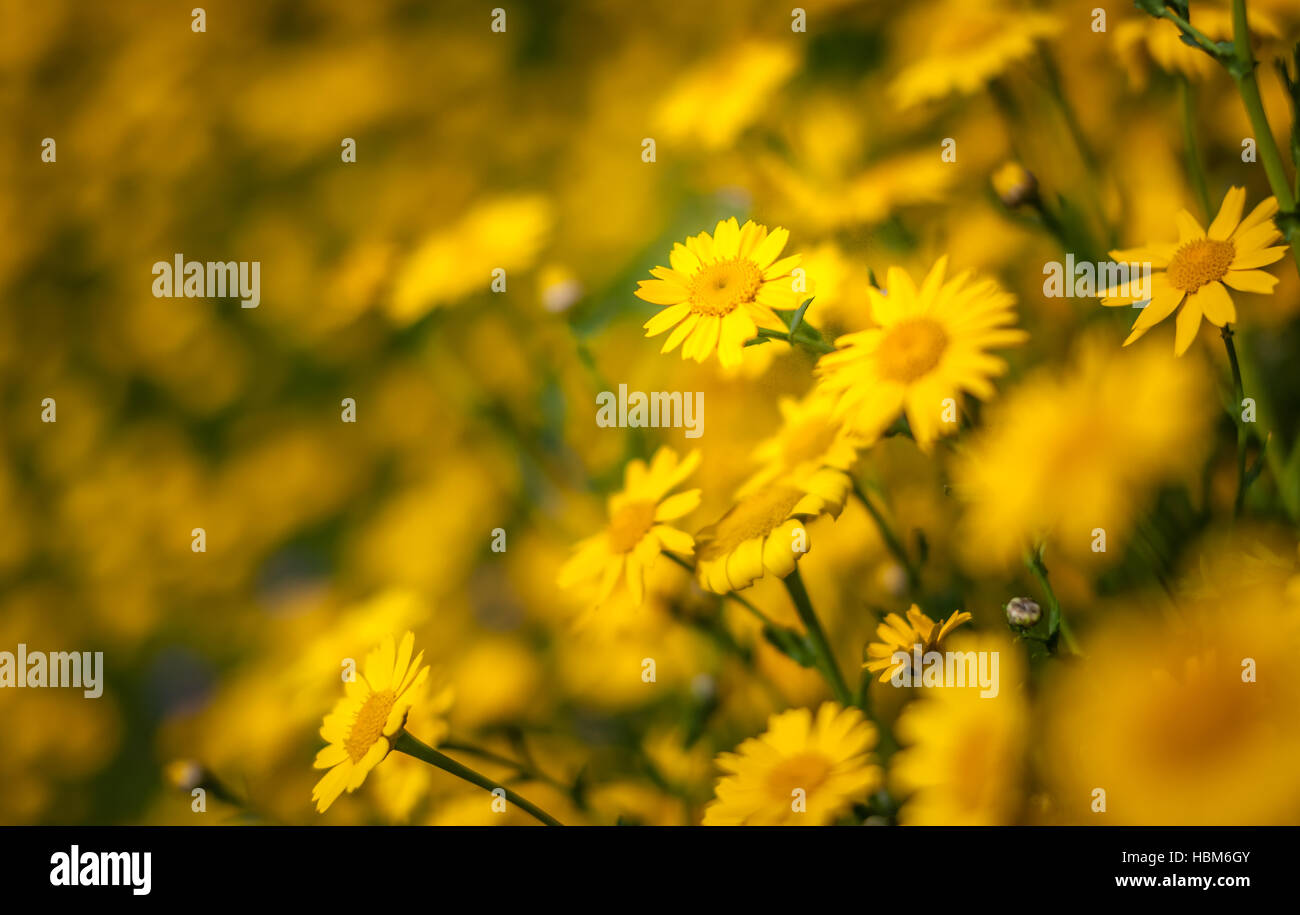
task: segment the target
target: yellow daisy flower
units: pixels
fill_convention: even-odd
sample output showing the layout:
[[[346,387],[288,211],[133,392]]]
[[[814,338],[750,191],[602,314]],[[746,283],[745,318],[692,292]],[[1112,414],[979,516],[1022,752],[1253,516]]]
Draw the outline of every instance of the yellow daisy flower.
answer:
[[[697,574],[700,585],[707,590],[721,594],[745,588],[768,572],[783,578],[795,570],[797,561],[810,545],[805,525],[808,520],[824,515],[839,517],[852,483],[846,474],[832,468],[822,468],[798,483],[790,481],[776,483],[740,498],[721,519],[697,533]]]
[[[787,242],[789,231],[779,227],[769,233],[768,229],[749,220],[742,228],[734,217],[718,223],[713,237],[704,232],[676,244],[670,254],[671,267],[656,266],[651,272],[655,279],[640,281],[636,295],[646,301],[666,307],[644,325],[648,338],[674,328],[660,352],[668,353],[681,343],[682,359],[693,358],[702,363],[716,350],[721,365],[729,367],[741,364],[744,345],[762,327],[784,332],[788,329],[772,309],[795,310],[813,294],[791,273],[800,264],[800,254],[778,259]]]
[[[939,649],[944,638],[955,629],[972,618],[970,613],[962,611],[955,612],[940,624],[930,618],[914,603],[906,613],[906,619],[895,613],[888,614],[884,622],[877,627],[877,635],[880,641],[869,643],[865,651],[868,659],[862,666],[872,673],[880,672],[879,682],[888,682],[896,672],[907,666],[908,661],[894,661],[893,655],[900,651],[911,655],[915,647],[920,646],[923,655],[927,652]]]
[[[1246,189],[1232,186],[1227,193],[1217,215],[1206,231],[1188,211],[1182,210],[1176,218],[1180,238],[1176,243],[1109,252],[1112,259],[1122,263],[1150,263],[1155,271],[1151,276],[1149,301],[1138,317],[1124,345],[1128,346],[1183,305],[1176,319],[1175,354],[1183,355],[1197,335],[1202,317],[1218,327],[1237,322],[1235,306],[1226,286],[1242,292],[1270,294],[1279,280],[1258,268],[1277,262],[1286,253],[1286,246],[1269,247],[1282,236],[1271,219],[1278,210],[1277,200],[1271,197],[1259,204],[1246,218],[1242,219]],[[1117,285],[1101,293],[1103,306],[1131,305],[1140,300],[1129,294],[1132,290]]]
[[[1012,65],[1033,55],[1039,40],[1055,35],[1062,27],[1061,20],[1050,14],[1034,12],[1001,0],[946,0],[919,8],[903,25],[905,52],[913,62],[904,67],[890,86],[890,92],[899,108],[906,108],[955,94],[972,95]]]
[[[907,272],[892,266],[887,273],[887,292],[872,288],[868,290],[872,315],[877,327],[837,338],[837,351],[821,356],[817,368],[823,390],[837,398],[837,414],[845,417],[853,434],[870,441],[882,434],[903,410],[921,450],[928,452],[935,438],[958,427],[945,413],[964,390],[986,401],[995,394],[990,379],[1006,372],[1006,362],[988,352],[995,347],[1019,344],[1028,338],[1023,330],[1007,326],[1015,322],[1014,297],[991,280],[972,280],[966,271],[946,281],[947,257],[942,257],[936,263],[918,290]]]
[[[610,522],[605,531],[579,542],[574,554],[559,571],[556,583],[565,590],[583,586],[596,585],[595,605],[603,604],[624,579],[635,602],[639,604],[644,600],[646,570],[664,550],[691,555],[694,549],[694,540],[690,535],[664,523],[678,519],[695,510],[700,501],[700,490],[694,489],[671,496],[667,495],[695,470],[700,460],[699,452],[693,452],[680,461],[672,448],[661,447],[648,465],[640,459],[630,462],[625,470],[623,490],[610,497],[608,504]]]
[[[403,729],[410,709],[419,697],[429,672],[428,667],[421,667],[422,651],[412,659],[414,635],[408,630],[397,648],[391,634],[365,659],[364,676],[345,683],[345,695],[325,718],[320,733],[329,744],[317,754],[313,768],[330,769],[314,787],[312,797],[321,813],[325,812],[346,788],[350,794],[363,783],[368,773],[388,755],[397,734]]]
[[[1126,352],[1115,349],[1110,341],[1090,334],[1080,341],[1071,365],[1034,372],[982,417],[982,424],[952,467],[953,492],[966,505],[955,542],[969,569],[988,571],[1017,562],[1036,541],[1050,540],[1053,550],[1070,562],[1095,564],[1124,554],[1127,535],[1162,485],[1182,481],[1192,486],[1200,476],[1212,437],[1214,398],[1207,375],[1196,366],[1148,347]],[[1099,529],[1110,540],[1107,553],[1093,552]]]
[[[854,803],[866,800],[881,784],[882,774],[871,753],[878,739],[876,729],[857,708],[845,708],[834,702],[825,702],[814,716],[809,709],[793,709],[770,717],[766,733],[743,742],[734,753],[720,753],[716,764],[726,773],[716,785],[716,799],[705,808],[703,826],[771,825],[829,825],[851,808]]]
[[[828,467],[846,472],[855,464],[860,450],[871,443],[855,436],[834,414],[835,401],[817,389],[801,400],[782,398],[777,404],[783,420],[780,432],[756,446],[752,456],[762,466],[740,489],[739,496],[749,495],[775,481],[784,480],[796,481],[806,479],[818,470]]]

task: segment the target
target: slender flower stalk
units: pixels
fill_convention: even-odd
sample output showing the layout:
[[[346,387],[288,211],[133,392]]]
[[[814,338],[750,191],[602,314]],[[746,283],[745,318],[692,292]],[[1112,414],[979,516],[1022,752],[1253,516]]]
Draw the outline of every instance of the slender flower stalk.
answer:
[[[1294,241],[1296,213],[1296,200],[1287,178],[1285,166],[1275,140],[1265,112],[1255,72],[1257,65],[1251,49],[1245,0],[1233,0],[1233,60],[1228,69],[1236,83],[1251,122],[1265,173],[1284,217],[1279,226],[1289,243]],[[1292,242],[1291,250],[1298,269],[1300,269],[1300,251]]]
[[[1208,221],[1214,219],[1215,211],[1209,193],[1194,126],[1194,107],[1193,92],[1190,80],[1184,74],[1179,81],[1179,87],[1181,106],[1181,116],[1187,169],[1197,196],[1197,200],[1201,204],[1203,217]]]
[[[1221,331],[1232,372],[1235,398],[1232,412],[1237,432],[1237,475],[1238,481],[1233,514],[1234,519],[1240,517],[1244,507],[1244,500],[1249,481],[1247,476],[1246,459],[1248,440],[1248,432],[1239,412],[1244,399],[1244,387],[1239,363],[1233,338],[1234,333],[1230,325],[1225,325]]]
[[[501,790],[508,801],[519,807],[544,824],[550,826],[563,826],[559,821],[507,787],[475,771],[422,742],[403,729],[396,737],[393,749],[413,757],[489,791]]]
[[[1050,583],[1047,569],[1042,557],[1043,550],[1041,546],[1027,553],[1024,561],[1036,578],[1046,597],[1048,609],[1049,632],[1054,636],[1058,634],[1070,652],[1075,655],[1081,655],[1078,645],[1068,624],[1062,613],[1059,601]]]
[[[836,699],[844,706],[851,706],[856,703],[836,662],[828,640],[812,605],[797,566],[783,581],[808,634],[808,640],[814,652],[816,666],[829,684]]]
[[[571,795],[573,787],[543,773],[530,763],[513,759],[478,746],[460,741],[445,740],[438,745],[446,750],[470,754],[491,763],[510,768],[528,780],[542,782]]]

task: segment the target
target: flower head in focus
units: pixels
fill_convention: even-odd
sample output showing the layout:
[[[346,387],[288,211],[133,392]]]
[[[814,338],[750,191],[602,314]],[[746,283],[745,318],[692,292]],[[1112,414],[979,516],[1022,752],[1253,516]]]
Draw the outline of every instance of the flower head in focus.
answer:
[[[901,651],[910,657],[915,648],[919,647],[923,655],[941,647],[944,638],[955,629],[972,618],[970,613],[962,611],[955,612],[942,622],[937,622],[926,615],[917,605],[913,604],[906,613],[906,618],[891,612],[877,629],[878,642],[868,643],[866,650],[867,661],[862,666],[872,673],[880,672],[879,682],[888,682],[895,673],[910,664],[910,661],[894,661],[894,654]]]
[[[667,354],[680,344],[682,357],[704,362],[715,350],[723,367],[740,365],[745,342],[754,337],[759,327],[783,332],[788,329],[772,309],[795,310],[811,295],[802,279],[791,274],[800,264],[800,254],[778,259],[787,242],[789,233],[781,227],[769,232],[767,228],[748,220],[742,228],[734,217],[719,222],[713,235],[703,232],[675,245],[670,255],[670,267],[657,266],[650,271],[656,279],[640,281],[636,296],[648,302],[666,307],[644,324],[647,338],[672,330],[661,351]]]
[[[312,797],[321,813],[325,812],[345,789],[350,794],[365,781],[366,775],[390,753],[395,738],[405,725],[410,708],[418,700],[430,668],[421,666],[423,650],[413,658],[414,634],[408,630],[397,647],[391,634],[366,657],[362,676],[346,682],[345,695],[325,718],[320,733],[329,744],[316,755],[313,767],[329,770],[314,787]]]
[[[1228,287],[1241,292],[1271,294],[1279,280],[1260,269],[1284,257],[1286,246],[1272,246],[1282,235],[1271,219],[1278,210],[1277,198],[1269,197],[1242,219],[1246,190],[1235,186],[1228,191],[1218,213],[1207,230],[1185,209],[1176,216],[1179,238],[1176,243],[1109,252],[1120,263],[1150,264],[1155,271],[1150,280],[1150,299],[1138,317],[1124,345],[1129,345],[1181,307],[1176,318],[1175,353],[1180,356],[1187,351],[1199,330],[1202,317],[1220,328],[1237,320],[1236,308]],[[1138,301],[1131,282],[1102,291],[1102,305],[1110,306],[1131,305]]]

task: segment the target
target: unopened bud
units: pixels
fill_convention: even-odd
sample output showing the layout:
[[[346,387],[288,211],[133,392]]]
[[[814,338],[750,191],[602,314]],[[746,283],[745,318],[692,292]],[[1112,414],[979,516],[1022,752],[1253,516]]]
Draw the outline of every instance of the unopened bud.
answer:
[[[1036,199],[1038,194],[1038,186],[1035,176],[1017,162],[1011,161],[1001,166],[992,177],[993,187],[1004,205],[1010,209],[1015,209]]]
[[[1012,626],[1026,627],[1033,626],[1041,617],[1041,609],[1038,603],[1028,598],[1017,597],[1008,602],[1005,611],[1007,620]]]

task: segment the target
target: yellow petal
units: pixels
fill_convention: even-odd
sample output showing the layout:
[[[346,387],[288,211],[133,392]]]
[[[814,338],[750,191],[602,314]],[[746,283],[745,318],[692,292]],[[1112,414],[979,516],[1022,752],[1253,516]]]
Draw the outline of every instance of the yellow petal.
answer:
[[[1184,209],[1177,214],[1176,221],[1179,232],[1179,245],[1184,244],[1190,241],[1205,238],[1205,233],[1194,216]]]
[[[1186,352],[1195,338],[1200,325],[1202,314],[1199,306],[1195,300],[1195,297],[1189,296],[1178,313],[1176,324],[1175,353],[1180,356]]]
[[[678,323],[690,314],[690,305],[681,303],[663,309],[642,325],[646,331],[646,337],[652,337],[662,333]]]
[[[654,521],[662,521],[675,520],[695,510],[701,502],[701,490],[696,489],[674,495],[664,500],[657,508],[654,515]]]
[[[701,268],[701,263],[697,255],[684,245],[676,242],[670,254],[670,263],[675,271],[688,276],[693,274]]]
[[[1240,223],[1246,196],[1245,187],[1231,187],[1225,196],[1218,214],[1211,224],[1207,232],[1209,238],[1217,240],[1224,240],[1230,237]]]
[[[684,301],[688,294],[685,288],[663,280],[642,280],[634,294],[638,297],[653,304],[664,305],[673,305]]]
[[[667,353],[672,351],[686,338],[699,322],[700,316],[696,314],[690,314],[677,325],[669,336],[661,349],[661,353]]]
[[[1246,292],[1264,294],[1272,294],[1279,278],[1260,270],[1229,270],[1222,281],[1234,289]]]
[[[1235,307],[1225,287],[1220,282],[1211,282],[1202,287],[1194,295],[1189,297],[1189,303],[1199,309],[1212,324],[1220,327],[1236,321]]]
[[[767,268],[774,263],[788,242],[789,231],[779,226],[771,232],[755,250],[752,259],[760,268]]]

